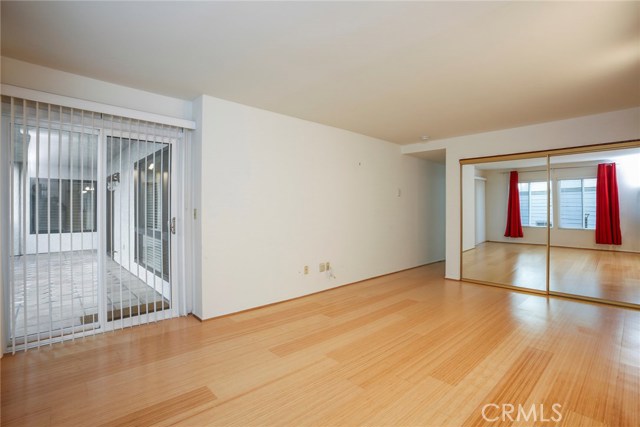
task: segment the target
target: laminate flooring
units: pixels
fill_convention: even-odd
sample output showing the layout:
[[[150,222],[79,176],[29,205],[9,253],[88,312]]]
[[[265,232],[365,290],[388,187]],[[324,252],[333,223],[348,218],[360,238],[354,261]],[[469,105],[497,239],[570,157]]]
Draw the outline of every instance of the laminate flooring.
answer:
[[[2,360],[2,426],[173,426],[345,426],[350,425],[413,426],[541,425],[634,427],[640,425],[640,311],[516,292],[510,290],[443,279],[443,262],[384,276],[274,305],[203,322],[191,317],[183,317],[5,356]],[[537,422],[501,420],[501,405],[537,409]],[[554,403],[562,417],[559,422],[549,421]],[[483,407],[487,417],[498,420],[490,423],[482,418]]]

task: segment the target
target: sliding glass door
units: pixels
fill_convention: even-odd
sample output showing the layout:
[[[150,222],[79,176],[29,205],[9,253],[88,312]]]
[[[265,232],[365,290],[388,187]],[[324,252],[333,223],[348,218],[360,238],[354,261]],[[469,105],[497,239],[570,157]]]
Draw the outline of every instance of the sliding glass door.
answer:
[[[180,129],[7,97],[2,97],[2,137],[3,181],[8,182],[8,249],[5,260],[8,271],[5,290],[8,348],[14,351],[66,339],[74,339],[99,331],[110,330],[175,316],[173,283],[174,257],[175,208],[176,198],[173,168],[173,149],[181,134]]]

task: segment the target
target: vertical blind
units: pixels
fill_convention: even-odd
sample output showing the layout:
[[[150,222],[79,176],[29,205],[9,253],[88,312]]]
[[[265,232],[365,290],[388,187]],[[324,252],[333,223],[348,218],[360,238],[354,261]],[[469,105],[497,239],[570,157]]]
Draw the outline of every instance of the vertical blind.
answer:
[[[11,97],[2,96],[2,146],[8,184],[8,254],[3,254],[8,272],[7,286],[4,290],[8,325],[8,350],[13,352],[65,339],[75,339],[93,333],[171,317],[180,312],[173,307],[182,295],[172,287],[171,238],[171,204],[171,163],[177,160],[177,149],[187,136],[183,128]]]

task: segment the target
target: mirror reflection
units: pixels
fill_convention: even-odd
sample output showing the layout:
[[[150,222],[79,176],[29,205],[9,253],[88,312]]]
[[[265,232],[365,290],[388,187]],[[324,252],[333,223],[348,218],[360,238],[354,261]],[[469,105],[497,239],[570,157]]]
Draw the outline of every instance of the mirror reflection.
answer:
[[[462,279],[512,286],[546,293],[546,271],[548,206],[547,161],[546,157],[462,165],[462,249]]]
[[[554,220],[558,226],[551,229],[550,238],[550,291],[554,292],[640,305],[640,147],[626,149],[556,156],[550,157],[550,173],[554,191],[553,202],[558,207]]]

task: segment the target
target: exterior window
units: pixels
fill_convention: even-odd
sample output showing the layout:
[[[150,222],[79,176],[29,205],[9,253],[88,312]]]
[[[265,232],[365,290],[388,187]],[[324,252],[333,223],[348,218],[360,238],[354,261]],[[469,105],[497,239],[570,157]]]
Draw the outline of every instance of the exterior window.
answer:
[[[539,182],[522,182],[518,183],[519,194],[520,202],[521,220],[523,226],[534,227],[547,227],[547,185],[544,180]],[[553,207],[551,203],[550,208],[551,218],[553,218]]]
[[[44,178],[39,179],[31,178],[30,199],[30,234],[95,232],[97,220],[96,213],[96,182],[87,180],[52,179]]]
[[[594,230],[596,221],[596,178],[584,178],[580,179],[559,180],[560,228],[577,229],[585,229]]]

